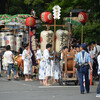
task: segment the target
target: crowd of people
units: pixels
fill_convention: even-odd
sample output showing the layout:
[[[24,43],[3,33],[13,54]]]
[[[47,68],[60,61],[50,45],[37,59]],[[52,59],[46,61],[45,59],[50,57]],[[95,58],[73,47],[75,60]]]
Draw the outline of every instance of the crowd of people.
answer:
[[[85,43],[80,45],[80,44],[75,45],[71,46],[70,52],[74,52],[75,54],[75,58],[74,62],[75,68],[74,66],[75,71],[78,76],[79,79],[80,89],[81,94],[84,94],[85,89],[84,88],[85,85],[86,91],[88,93],[90,92],[89,83],[89,79],[91,72],[93,76],[94,81],[99,79],[99,85],[98,83],[97,93],[96,97],[100,97],[100,45],[94,41],[88,44]],[[59,82],[59,80],[61,77],[62,71],[66,70],[64,69],[65,61],[63,56],[63,52],[69,52],[67,45],[62,48],[62,53],[56,54],[54,57],[54,52],[51,52],[52,45],[51,44],[47,44],[46,47],[46,49],[42,52],[40,48],[40,45],[37,45],[37,51],[35,54],[36,59],[37,63],[37,72],[38,74],[37,79],[41,80],[40,81],[40,84],[42,84],[46,86],[50,86],[50,80],[55,80],[55,82]],[[32,59],[31,59],[33,55],[30,49],[29,44],[25,44],[24,46],[24,50],[23,51],[20,55],[22,58],[24,64],[23,65],[24,68],[23,73],[25,77],[25,81],[32,81],[32,78],[34,70],[32,63]],[[14,79],[17,80],[18,80],[18,76],[17,71],[14,65],[15,65],[14,56],[13,51],[12,53],[11,48],[9,44],[7,47],[6,45],[6,51],[4,52],[3,59],[3,68],[7,74],[8,81],[9,80],[11,80],[10,75],[12,70],[14,74]],[[53,67],[54,65],[55,67],[55,68]]]

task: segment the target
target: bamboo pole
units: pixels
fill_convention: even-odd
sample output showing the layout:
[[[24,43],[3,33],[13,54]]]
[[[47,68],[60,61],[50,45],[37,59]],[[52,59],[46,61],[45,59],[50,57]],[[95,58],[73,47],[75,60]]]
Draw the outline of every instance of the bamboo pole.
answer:
[[[81,45],[83,42],[83,25],[82,23],[82,28],[81,39]]]
[[[53,66],[53,85],[55,82],[55,76],[54,78],[55,74],[55,51],[56,43],[55,39],[56,35],[56,19],[54,19],[54,53]]]
[[[29,56],[28,57],[28,80],[29,78],[29,67],[30,63],[29,65],[30,61]],[[29,52],[30,50],[30,25],[29,27]]]

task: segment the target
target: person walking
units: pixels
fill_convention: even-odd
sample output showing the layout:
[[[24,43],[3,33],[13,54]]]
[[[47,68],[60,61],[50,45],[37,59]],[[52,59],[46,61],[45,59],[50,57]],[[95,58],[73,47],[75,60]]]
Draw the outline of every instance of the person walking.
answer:
[[[99,51],[100,53],[100,45],[97,45],[99,44],[94,41],[92,41],[92,45],[94,49],[93,52],[94,56],[93,61],[94,59],[93,66],[93,79],[97,80],[98,78],[98,72],[97,74],[98,66],[97,58]]]
[[[99,79],[99,83],[97,88],[97,92],[96,97],[99,97],[100,99],[100,51],[99,54],[97,58],[98,64],[98,71]]]
[[[14,74],[14,79],[16,80],[17,79],[16,74],[16,69],[14,65],[14,60],[13,53],[12,53],[10,45],[7,45],[6,48],[6,52],[5,50],[4,57],[8,58],[7,59],[8,67],[8,80],[12,80],[10,78],[11,68],[13,70]]]
[[[89,69],[89,65],[90,66],[91,72],[92,74],[93,69],[92,68],[91,59],[89,53],[88,53],[85,51],[86,47],[85,43],[84,45],[83,43],[80,47],[80,51],[76,56],[75,60],[75,64],[78,63],[79,67],[78,72],[80,84],[80,90],[81,94],[84,94],[85,88],[84,90],[83,79],[83,74],[85,77],[85,84],[86,92],[89,93],[90,92],[89,85],[89,71],[88,73]]]

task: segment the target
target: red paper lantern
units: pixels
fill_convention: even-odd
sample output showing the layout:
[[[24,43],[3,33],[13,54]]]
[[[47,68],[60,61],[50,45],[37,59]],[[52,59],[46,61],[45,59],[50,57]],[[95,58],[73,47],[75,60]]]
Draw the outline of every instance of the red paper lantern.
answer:
[[[25,21],[26,26],[28,26],[33,27],[35,24],[35,19],[33,17],[30,17],[26,18],[26,23]]]
[[[44,22],[48,22],[52,20],[52,14],[49,12],[43,12],[41,15],[41,20]]]
[[[49,24],[52,24],[53,22],[53,15],[52,18],[49,22]]]
[[[87,14],[83,12],[81,12],[78,14],[78,18],[79,22],[84,23],[86,23],[87,19]]]

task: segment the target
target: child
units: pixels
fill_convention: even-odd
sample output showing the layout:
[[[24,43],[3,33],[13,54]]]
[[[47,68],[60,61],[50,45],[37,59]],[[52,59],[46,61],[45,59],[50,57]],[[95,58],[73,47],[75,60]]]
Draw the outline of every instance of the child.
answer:
[[[64,55],[62,55],[66,52],[68,52],[68,48],[69,47],[65,46],[64,45],[63,50],[61,54],[61,63],[62,71],[65,71],[65,67],[63,66],[65,66]]]
[[[37,47],[36,58],[38,62],[39,63],[42,56],[42,54],[39,44]]]
[[[42,57],[42,53],[40,47],[40,45],[37,45],[37,48],[36,57],[38,65],[36,70],[37,74],[39,69],[41,59]],[[42,80],[40,80],[40,84],[42,84]],[[39,72],[39,74],[40,74],[40,73]],[[37,78],[38,78],[38,77],[37,76]]]
[[[55,57],[55,73],[54,74],[55,78],[55,82],[59,82],[58,81],[61,77],[61,69],[60,62],[61,58],[60,60],[60,54],[56,54]]]

